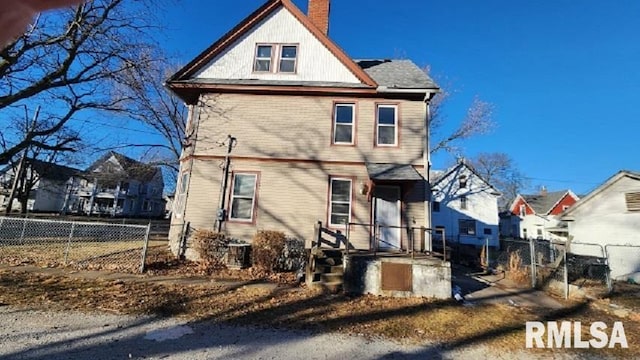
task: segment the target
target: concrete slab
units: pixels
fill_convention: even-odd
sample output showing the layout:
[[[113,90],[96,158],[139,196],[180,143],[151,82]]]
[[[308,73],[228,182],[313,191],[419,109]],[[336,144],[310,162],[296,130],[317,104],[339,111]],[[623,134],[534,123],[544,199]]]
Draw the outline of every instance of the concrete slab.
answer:
[[[499,275],[484,275],[465,268],[456,267],[453,272],[452,279],[452,286],[459,286],[466,301],[473,304],[483,304],[487,303],[498,304],[504,304],[516,307],[539,308],[543,308],[556,310],[565,307],[562,303],[543,291],[529,288],[523,288]]]

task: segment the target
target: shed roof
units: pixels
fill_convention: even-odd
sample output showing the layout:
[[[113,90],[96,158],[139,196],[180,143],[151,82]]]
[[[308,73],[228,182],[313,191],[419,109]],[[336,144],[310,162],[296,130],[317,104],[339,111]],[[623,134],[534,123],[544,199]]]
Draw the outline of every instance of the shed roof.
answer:
[[[404,164],[373,163],[372,163],[367,163],[366,166],[370,180],[389,181],[417,181],[424,179],[412,165]]]

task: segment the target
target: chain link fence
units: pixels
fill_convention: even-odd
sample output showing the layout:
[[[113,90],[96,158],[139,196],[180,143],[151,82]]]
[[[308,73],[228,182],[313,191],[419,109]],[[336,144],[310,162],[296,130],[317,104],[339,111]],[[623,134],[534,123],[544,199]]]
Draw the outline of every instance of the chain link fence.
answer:
[[[11,264],[33,263],[38,265],[57,266],[71,266],[80,269],[138,272],[143,272],[149,240],[150,225],[132,225],[92,222],[62,221],[6,217],[0,217],[0,261]]]
[[[499,250],[490,255],[490,263],[493,268],[505,273],[506,277],[520,285],[535,288],[544,288],[567,298],[575,294],[582,296],[605,296],[613,291],[616,283],[640,284],[640,246],[627,244],[622,245],[612,244],[606,245],[573,241],[569,242],[569,249],[564,241],[553,241],[537,239],[524,240],[520,239],[503,239]]]

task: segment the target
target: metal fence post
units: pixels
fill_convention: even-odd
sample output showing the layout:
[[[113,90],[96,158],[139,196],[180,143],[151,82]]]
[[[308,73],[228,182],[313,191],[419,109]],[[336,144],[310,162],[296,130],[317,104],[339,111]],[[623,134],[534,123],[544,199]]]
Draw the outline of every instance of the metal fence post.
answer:
[[[491,240],[487,237],[485,240],[486,254],[486,265],[488,271],[490,267],[490,262],[489,245],[489,240]]]
[[[531,271],[531,276],[532,288],[535,288],[537,283],[536,264],[536,255],[535,251],[536,251],[534,239],[529,239],[530,245],[530,249]]]
[[[150,222],[147,226],[144,242],[142,254],[142,256],[140,268],[140,273],[144,273],[146,264],[146,259],[148,248],[149,237],[150,233],[151,224]]]
[[[564,266],[564,277],[565,295],[565,299],[568,299],[569,295],[569,291],[568,274],[567,255],[567,250],[565,246],[564,256],[563,254],[564,260],[563,258]]]
[[[348,256],[349,252],[349,242],[350,232],[350,225],[347,221],[347,223],[345,223],[345,247],[346,253]]]
[[[70,245],[73,237],[75,225],[75,222],[72,222],[71,230],[68,238],[68,242],[65,251],[64,260],[64,264],[67,265],[68,256],[70,248]]]
[[[28,219],[24,218],[22,219],[23,223],[23,226],[20,239],[20,243],[23,244],[24,244],[24,237],[26,228],[27,220]]]

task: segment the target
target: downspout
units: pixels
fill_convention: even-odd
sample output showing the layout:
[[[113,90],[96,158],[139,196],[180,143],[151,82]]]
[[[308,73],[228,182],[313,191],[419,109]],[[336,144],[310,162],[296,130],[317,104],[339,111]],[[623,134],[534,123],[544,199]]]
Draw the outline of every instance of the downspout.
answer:
[[[190,156],[189,162],[188,179],[183,207],[181,216],[182,220],[182,229],[178,246],[178,257],[183,258],[186,252],[187,244],[186,245],[187,239],[185,225],[188,224],[185,217],[189,195],[194,162],[194,157]],[[189,117],[184,129],[186,130],[190,122],[197,121],[193,125],[194,129],[193,134],[193,141],[191,141],[191,153],[188,155],[194,155],[195,153],[200,122],[200,100],[199,98],[195,105],[190,105]],[[180,172],[178,176],[182,176]],[[183,150],[183,156],[185,151]]]
[[[430,154],[430,101],[434,93],[428,92],[425,97],[424,104],[425,102],[425,118],[424,123],[425,131],[423,148],[424,147],[423,155],[424,175],[426,182],[424,190],[424,198],[425,224],[426,232],[424,248],[427,251],[432,251],[432,240],[433,236],[432,225],[432,217],[431,208],[432,196],[430,178],[430,169],[431,165]]]

